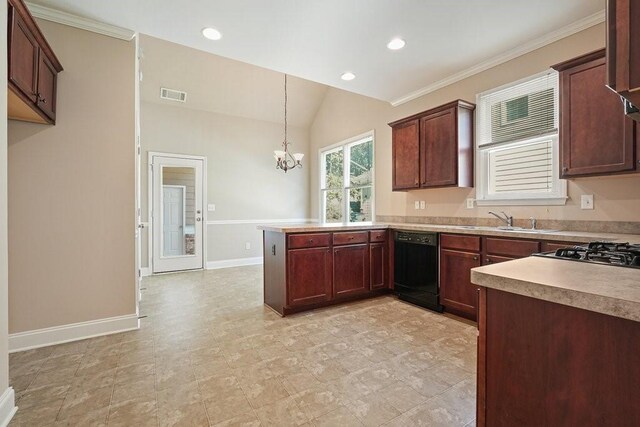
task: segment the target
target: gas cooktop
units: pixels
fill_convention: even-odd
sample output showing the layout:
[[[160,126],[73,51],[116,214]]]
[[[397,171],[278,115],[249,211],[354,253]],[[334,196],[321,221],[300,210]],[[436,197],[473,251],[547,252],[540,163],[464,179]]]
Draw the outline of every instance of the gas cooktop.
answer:
[[[640,244],[601,242],[592,242],[587,245],[573,246],[558,249],[554,252],[535,254],[537,256],[549,257],[570,260],[603,264],[636,268],[640,268]]]

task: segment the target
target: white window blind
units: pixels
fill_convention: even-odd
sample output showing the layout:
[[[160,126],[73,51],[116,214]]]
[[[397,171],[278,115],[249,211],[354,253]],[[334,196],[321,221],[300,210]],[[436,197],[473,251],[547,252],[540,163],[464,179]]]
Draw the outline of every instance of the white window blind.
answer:
[[[505,142],[511,142],[544,135],[557,134],[558,130],[558,73],[553,70],[533,78],[513,85],[480,95],[478,109],[478,145],[483,146]]]
[[[566,199],[566,183],[559,179],[558,164],[559,151],[558,146],[558,73],[551,70],[515,83],[477,95],[476,119],[478,172],[477,181],[477,199],[479,204],[564,204]]]

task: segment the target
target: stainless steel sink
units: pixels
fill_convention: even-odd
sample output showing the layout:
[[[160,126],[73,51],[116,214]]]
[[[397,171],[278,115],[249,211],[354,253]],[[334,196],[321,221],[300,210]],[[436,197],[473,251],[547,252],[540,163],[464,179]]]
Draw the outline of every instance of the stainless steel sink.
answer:
[[[462,228],[472,230],[502,231],[508,232],[531,233],[552,233],[560,230],[546,229],[528,229],[520,227],[516,227],[500,226],[496,227],[482,226],[476,226],[466,225],[459,228]]]

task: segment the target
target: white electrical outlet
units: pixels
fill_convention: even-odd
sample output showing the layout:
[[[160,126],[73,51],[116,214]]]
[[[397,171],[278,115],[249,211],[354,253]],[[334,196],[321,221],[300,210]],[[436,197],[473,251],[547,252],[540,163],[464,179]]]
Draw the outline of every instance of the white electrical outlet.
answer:
[[[420,209],[422,210],[426,209],[426,201],[420,201]]]
[[[474,205],[475,199],[471,198],[467,198],[466,201],[466,208],[469,209],[473,209],[474,207]]]
[[[415,201],[414,203],[414,207],[416,210],[420,209],[420,203],[419,201]]]
[[[251,249],[251,245],[250,242],[246,242],[245,244],[245,248],[246,250],[250,250]]]
[[[593,210],[594,208],[594,196],[592,195],[582,195],[581,198],[581,209],[588,210]]]
[[[214,204],[208,204],[208,211],[212,212],[215,211],[216,207],[216,205]]]

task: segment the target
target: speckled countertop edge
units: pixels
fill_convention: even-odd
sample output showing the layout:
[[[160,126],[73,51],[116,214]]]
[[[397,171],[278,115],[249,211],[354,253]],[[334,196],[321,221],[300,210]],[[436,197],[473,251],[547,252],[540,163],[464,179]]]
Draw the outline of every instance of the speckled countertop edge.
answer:
[[[575,262],[567,260],[537,257],[530,257],[476,268],[471,270],[471,280],[474,284],[485,287],[596,312],[617,317],[640,322],[640,269]]]
[[[539,233],[506,231],[469,228],[462,226],[408,223],[390,223],[374,222],[372,223],[362,223],[355,225],[331,224],[304,223],[290,224],[266,224],[256,227],[260,230],[287,233],[320,232],[345,231],[355,231],[373,229],[387,229],[413,231],[420,231],[461,234],[517,238],[545,240],[553,241],[584,242],[599,240],[614,242],[625,242],[640,243],[640,235],[627,234],[600,233],[576,231],[543,232]]]

